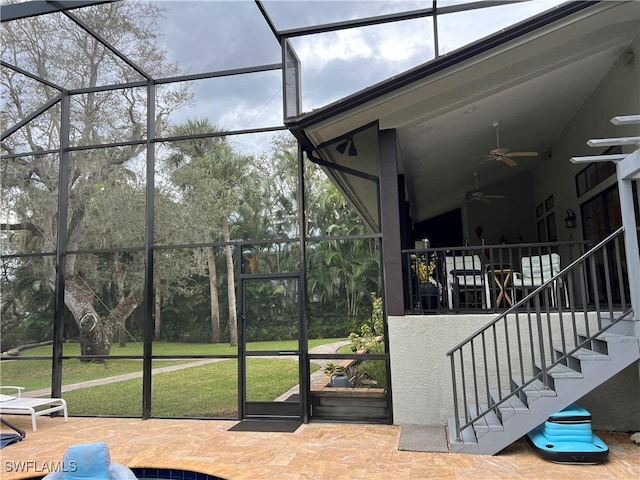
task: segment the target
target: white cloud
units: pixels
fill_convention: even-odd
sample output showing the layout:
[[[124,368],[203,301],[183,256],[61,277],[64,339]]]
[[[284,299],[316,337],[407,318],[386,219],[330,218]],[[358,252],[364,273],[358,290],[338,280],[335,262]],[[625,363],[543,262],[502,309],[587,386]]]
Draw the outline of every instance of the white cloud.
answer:
[[[303,112],[325,105],[426,62],[434,58],[433,19],[429,17],[411,20],[292,38],[291,42],[301,62]],[[190,72],[251,66],[281,61],[277,42],[260,15],[254,2],[203,1],[199,2],[169,2],[167,23],[163,25],[164,43],[170,51],[170,57],[179,59]],[[203,81],[194,86],[196,105],[189,110],[188,116],[205,116],[229,128],[249,128],[282,124],[280,78],[267,82],[260,81],[248,86],[243,77],[229,77],[228,81]],[[267,1],[265,7],[278,28],[286,29],[424,8],[426,3],[390,0],[365,2],[349,1],[334,2],[320,1],[293,2]],[[555,6],[564,0],[537,0],[440,16],[438,20],[440,39],[440,53],[445,53]],[[443,0],[437,3],[441,6],[452,3]],[[220,90],[215,84],[225,84]],[[277,77],[280,72],[271,72]]]

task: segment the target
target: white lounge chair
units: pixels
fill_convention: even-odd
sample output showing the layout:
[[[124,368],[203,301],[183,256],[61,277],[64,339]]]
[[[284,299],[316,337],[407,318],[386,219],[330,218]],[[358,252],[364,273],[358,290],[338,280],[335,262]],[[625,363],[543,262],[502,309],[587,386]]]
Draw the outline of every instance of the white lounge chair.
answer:
[[[22,397],[21,394],[25,387],[11,386],[0,386],[0,390],[8,389],[12,389],[16,391],[15,395],[0,394],[0,414],[23,415],[27,414],[31,416],[33,431],[37,431],[36,417],[50,414],[54,412],[62,411],[64,415],[64,422],[68,421],[67,405],[65,400],[61,398],[36,398]]]

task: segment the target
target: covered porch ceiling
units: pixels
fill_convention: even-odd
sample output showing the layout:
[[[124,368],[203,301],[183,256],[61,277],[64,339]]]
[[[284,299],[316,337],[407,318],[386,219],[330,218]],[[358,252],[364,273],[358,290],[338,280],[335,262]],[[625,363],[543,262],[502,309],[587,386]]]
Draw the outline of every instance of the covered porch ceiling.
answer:
[[[629,45],[638,33],[640,6],[637,2],[602,2],[534,28],[527,28],[531,21],[516,25],[512,30],[525,32],[500,43],[502,32],[478,43],[434,60],[407,73],[404,78],[394,78],[296,119],[290,125],[324,160],[368,173],[377,174],[378,147],[377,129],[396,129],[401,172],[404,176],[413,220],[417,223],[462,206],[465,194],[476,189],[474,173],[478,172],[479,188],[528,171],[552,156],[550,146],[581,105],[616,62],[628,62],[634,57]],[[372,228],[377,229],[377,204],[375,184],[334,170],[327,171]],[[519,165],[512,167],[495,160],[485,161],[489,152],[496,147],[495,122],[499,122],[500,146],[514,151],[536,151],[539,156],[515,158]],[[338,152],[335,147],[352,135],[358,156]],[[593,133],[585,132],[585,143]]]

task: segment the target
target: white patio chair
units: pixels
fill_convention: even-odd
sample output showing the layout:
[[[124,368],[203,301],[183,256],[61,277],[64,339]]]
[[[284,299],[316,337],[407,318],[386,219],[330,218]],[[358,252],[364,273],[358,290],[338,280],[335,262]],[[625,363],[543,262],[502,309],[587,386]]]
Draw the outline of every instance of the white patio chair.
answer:
[[[64,422],[68,421],[67,405],[65,400],[61,398],[36,398],[22,397],[21,394],[25,387],[11,386],[0,386],[0,390],[7,389],[12,389],[16,391],[15,395],[0,394],[0,414],[25,415],[30,415],[32,422],[32,430],[37,432],[36,417],[50,414],[58,411],[62,411],[64,415]]]
[[[471,307],[478,304],[478,297],[482,307],[487,309],[490,304],[490,295],[488,285],[487,276],[482,263],[478,255],[468,255],[466,256],[446,256],[445,261],[446,277],[447,281],[448,303],[450,309],[457,309],[462,306]],[[465,302],[461,302],[462,295],[466,296],[471,295],[474,297],[472,303],[465,297]]]
[[[515,272],[512,279],[512,287],[515,289],[521,289],[524,295],[545,283],[561,271],[560,255],[556,253],[551,253],[528,257],[522,257],[521,262],[521,272]],[[552,307],[557,306],[557,293],[559,288],[564,290],[565,303],[567,307],[569,302],[567,292],[560,279],[556,279],[551,285],[549,291]]]

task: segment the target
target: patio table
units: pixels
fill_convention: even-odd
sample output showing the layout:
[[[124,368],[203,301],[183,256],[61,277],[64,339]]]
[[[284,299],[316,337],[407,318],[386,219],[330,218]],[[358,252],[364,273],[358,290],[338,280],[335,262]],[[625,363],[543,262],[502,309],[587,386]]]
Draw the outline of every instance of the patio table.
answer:
[[[500,269],[494,269],[494,280],[499,290],[499,293],[496,299],[496,307],[500,307],[501,302],[506,302],[509,306],[513,306],[513,301],[509,294],[508,289],[510,287],[513,271],[512,269],[508,268],[504,268]]]

